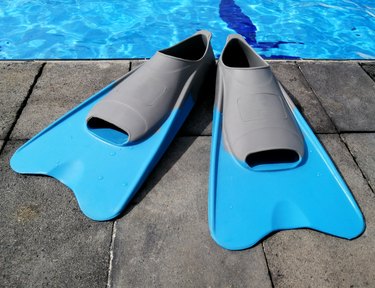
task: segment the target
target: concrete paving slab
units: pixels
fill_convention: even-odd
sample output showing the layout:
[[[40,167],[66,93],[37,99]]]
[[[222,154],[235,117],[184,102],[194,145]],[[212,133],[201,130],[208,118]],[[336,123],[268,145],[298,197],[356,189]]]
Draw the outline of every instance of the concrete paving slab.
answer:
[[[306,80],[296,64],[290,61],[286,62],[275,62],[271,61],[270,64],[275,75],[292,96],[297,100],[296,104],[300,110],[301,106],[303,111],[301,111],[316,133],[333,133],[337,131],[318,99],[309,86]]]
[[[12,139],[29,139],[52,122],[83,101],[96,92],[103,88],[111,82],[129,71],[129,61],[81,61],[77,62],[71,61],[66,62],[50,62],[45,66],[42,74],[31,95],[29,100],[18,121],[11,136]]]
[[[375,62],[363,62],[365,63],[360,63],[361,66],[371,78],[375,81]]]
[[[250,250],[233,252],[222,249],[214,243],[209,234],[207,223],[207,200],[209,157],[211,137],[181,137],[174,142],[146,183],[135,200],[136,206],[128,210],[125,215],[116,222],[111,277],[111,287],[271,287],[269,276],[261,244]]]
[[[105,287],[107,280],[107,276],[109,261],[109,248],[111,240],[112,222],[94,222],[86,218],[80,211],[71,191],[62,184],[52,178],[35,176],[23,176],[12,171],[9,166],[9,157],[23,143],[19,141],[9,141],[0,157],[0,180],[2,200],[0,202],[0,252],[0,287]]]
[[[347,144],[351,153],[352,153],[365,176],[368,180],[374,192],[375,190],[375,133],[354,133],[352,134],[341,134],[341,136]]]
[[[42,64],[41,62],[15,62],[1,61],[0,66],[0,139],[4,139],[9,132],[16,118],[17,113],[27,95]]]
[[[375,287],[375,270],[373,265],[375,257],[375,197],[343,142],[341,142],[338,135],[321,135],[320,138],[335,162],[353,193],[365,216],[367,228],[363,235],[352,241],[341,239],[321,233],[304,229],[279,232],[267,239],[264,243],[267,258],[273,281],[275,287]]]
[[[375,123],[375,115],[374,111],[375,103],[375,83],[360,66],[357,62],[301,62],[297,62],[313,90],[320,100],[323,106],[334,123],[339,132],[364,131],[374,131]]]

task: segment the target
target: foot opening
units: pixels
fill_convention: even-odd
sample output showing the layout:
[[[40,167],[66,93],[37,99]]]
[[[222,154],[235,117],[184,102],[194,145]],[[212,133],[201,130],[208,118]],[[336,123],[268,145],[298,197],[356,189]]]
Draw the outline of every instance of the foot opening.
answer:
[[[273,150],[267,150],[249,154],[246,158],[246,163],[252,168],[258,168],[266,166],[272,169],[272,165],[277,165],[273,168],[279,167],[281,165],[286,167],[291,166],[287,164],[293,164],[299,161],[300,158],[297,152],[292,150],[286,149],[275,149]]]
[[[263,67],[267,64],[244,43],[237,39],[233,39],[228,42],[225,48],[222,56],[222,60],[225,65],[229,67],[236,68],[246,68],[259,67]]]
[[[121,145],[125,144],[128,140],[129,138],[129,134],[125,131],[118,127],[106,121],[99,118],[94,117],[90,119],[89,119],[87,123],[88,129],[94,134],[98,137],[106,141],[117,145]]]

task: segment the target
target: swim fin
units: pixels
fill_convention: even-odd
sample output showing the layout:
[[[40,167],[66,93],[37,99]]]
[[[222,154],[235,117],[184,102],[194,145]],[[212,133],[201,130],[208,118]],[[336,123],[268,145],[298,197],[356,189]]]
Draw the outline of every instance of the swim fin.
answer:
[[[212,237],[221,246],[227,249],[234,250],[249,248],[274,231],[297,228],[309,228],[344,238],[351,239],[360,235],[365,229],[364,219],[350,191],[330,158],[300,113],[272,73],[269,65],[238,35],[230,35],[218,63],[213,125],[208,207],[209,226]]]
[[[42,131],[16,151],[11,160],[11,166],[16,172],[48,175],[57,179],[72,189],[84,214],[94,220],[106,220],[116,217],[125,207],[164,153],[194,105],[198,91],[210,66],[216,63],[210,42],[211,34],[207,31],[200,31],[189,38],[169,48],[159,51],[147,62],[111,84],[72,110]]]

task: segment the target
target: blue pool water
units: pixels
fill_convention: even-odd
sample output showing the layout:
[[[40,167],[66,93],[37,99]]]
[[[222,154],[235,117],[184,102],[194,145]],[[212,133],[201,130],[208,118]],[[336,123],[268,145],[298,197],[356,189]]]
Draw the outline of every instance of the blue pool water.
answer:
[[[241,33],[257,51],[267,58],[308,58],[331,59],[375,59],[375,0],[277,0],[140,0],[136,1],[124,0],[0,0],[0,59],[67,59],[144,58],[151,57],[155,51],[169,46],[201,29],[213,31],[213,45],[216,55],[219,55],[229,33]]]

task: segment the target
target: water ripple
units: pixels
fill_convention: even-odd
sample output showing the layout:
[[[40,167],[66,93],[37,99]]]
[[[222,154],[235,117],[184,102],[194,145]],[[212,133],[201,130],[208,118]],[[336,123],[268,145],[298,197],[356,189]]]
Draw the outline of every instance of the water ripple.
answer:
[[[201,29],[213,31],[213,45],[216,55],[220,53],[225,42],[227,34],[239,32],[244,34],[260,53],[267,57],[280,56],[289,57],[342,59],[371,58],[375,50],[375,12],[373,0],[322,0],[318,2],[303,0],[238,0],[232,1],[238,8],[234,9],[229,24],[220,17],[220,0],[142,0],[136,1],[117,0],[0,0],[0,59],[84,59],[107,58],[140,58],[151,57],[156,50],[167,47]]]

